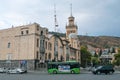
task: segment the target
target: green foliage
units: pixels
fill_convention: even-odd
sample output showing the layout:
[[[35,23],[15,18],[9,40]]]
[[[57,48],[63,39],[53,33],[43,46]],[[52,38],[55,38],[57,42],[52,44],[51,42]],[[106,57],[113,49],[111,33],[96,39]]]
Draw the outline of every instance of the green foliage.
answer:
[[[120,53],[120,48],[118,48],[118,53]]]
[[[92,66],[98,65],[100,63],[100,59],[99,61],[98,57],[92,57],[91,60],[93,65]]]
[[[118,53],[114,55],[115,59],[113,62],[113,64],[119,66],[120,64],[120,47],[118,50]]]
[[[85,46],[81,46],[81,51],[80,49],[81,53],[81,65],[82,67],[86,67],[86,66],[91,64],[91,55],[89,51],[87,51],[87,47]]]
[[[94,57],[98,58],[98,56],[96,52],[95,51]]]
[[[102,54],[102,49],[100,49],[99,56],[103,55]]]

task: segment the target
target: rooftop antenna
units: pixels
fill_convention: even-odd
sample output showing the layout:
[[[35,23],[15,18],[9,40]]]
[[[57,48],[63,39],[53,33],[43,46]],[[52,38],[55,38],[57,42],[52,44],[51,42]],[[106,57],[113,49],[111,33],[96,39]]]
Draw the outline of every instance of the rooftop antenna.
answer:
[[[58,24],[56,16],[56,5],[54,3],[54,19],[55,23],[54,21],[55,25],[55,33],[57,30],[56,29],[58,26]]]

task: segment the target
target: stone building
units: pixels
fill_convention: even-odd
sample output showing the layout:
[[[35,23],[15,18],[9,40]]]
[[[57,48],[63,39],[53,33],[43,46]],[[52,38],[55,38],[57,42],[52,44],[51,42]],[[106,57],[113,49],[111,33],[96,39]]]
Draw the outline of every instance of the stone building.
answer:
[[[80,42],[77,35],[77,29],[78,31],[77,25],[74,24],[74,20],[75,18],[71,15],[68,19],[68,25],[66,25],[66,35],[67,36],[63,37],[58,34],[47,34],[47,36],[40,36],[43,38],[40,38],[40,46],[43,46],[41,47],[40,48],[40,56],[37,68],[43,67],[41,66],[45,64],[42,63],[45,63],[47,61],[64,61],[75,60],[81,63],[80,47]],[[41,43],[43,42],[44,44]]]
[[[39,45],[40,35],[43,35],[44,33],[45,37],[48,31],[48,29],[40,27],[39,24],[35,23],[33,24],[26,25],[15,27],[13,27],[8,29],[0,30],[0,61],[1,67],[25,67],[29,69],[35,69],[36,65],[36,62],[39,57]]]
[[[45,67],[45,65],[44,64],[49,61],[62,61],[75,60],[79,62],[81,61],[80,54],[80,41],[78,40],[77,33],[77,27],[74,23],[74,17],[72,16],[71,15],[68,19],[68,23],[69,23],[66,27],[66,37],[62,37],[56,34],[55,35],[51,34],[50,35],[47,28],[44,28],[39,25],[40,24],[35,23],[27,25],[19,26],[6,29],[2,30],[0,30],[0,67],[10,67],[8,68],[15,67],[21,67],[26,68],[30,70],[31,69],[37,69]]]

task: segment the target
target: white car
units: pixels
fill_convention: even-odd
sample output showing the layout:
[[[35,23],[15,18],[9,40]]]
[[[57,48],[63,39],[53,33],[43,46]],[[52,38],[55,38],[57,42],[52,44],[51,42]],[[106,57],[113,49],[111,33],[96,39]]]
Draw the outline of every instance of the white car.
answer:
[[[20,74],[26,72],[20,68],[12,68],[14,69],[10,69],[6,72],[9,73],[14,73],[12,74],[16,73]]]
[[[0,73],[5,73],[6,72],[5,68],[0,68]]]

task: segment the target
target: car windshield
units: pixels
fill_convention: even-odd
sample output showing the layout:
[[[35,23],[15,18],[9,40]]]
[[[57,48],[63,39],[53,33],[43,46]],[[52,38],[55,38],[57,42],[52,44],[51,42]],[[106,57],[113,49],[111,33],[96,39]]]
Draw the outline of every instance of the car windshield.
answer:
[[[101,67],[103,66],[99,66],[99,67],[96,68],[98,69],[103,68]]]

